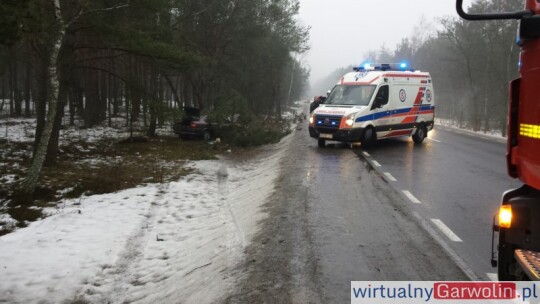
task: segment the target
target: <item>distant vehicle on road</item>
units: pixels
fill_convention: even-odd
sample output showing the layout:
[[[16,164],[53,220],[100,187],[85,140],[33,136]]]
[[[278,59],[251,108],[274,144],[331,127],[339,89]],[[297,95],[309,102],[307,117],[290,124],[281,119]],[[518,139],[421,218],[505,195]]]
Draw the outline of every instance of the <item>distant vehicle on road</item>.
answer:
[[[378,139],[402,136],[412,136],[415,143],[421,143],[433,128],[434,122],[435,98],[431,76],[427,73],[408,69],[406,64],[387,64],[375,65],[365,64],[344,75],[333,89],[326,100],[314,110],[310,118],[309,131],[311,137],[318,139],[318,145],[323,148],[327,140],[346,142],[361,142],[363,147],[371,145]]]

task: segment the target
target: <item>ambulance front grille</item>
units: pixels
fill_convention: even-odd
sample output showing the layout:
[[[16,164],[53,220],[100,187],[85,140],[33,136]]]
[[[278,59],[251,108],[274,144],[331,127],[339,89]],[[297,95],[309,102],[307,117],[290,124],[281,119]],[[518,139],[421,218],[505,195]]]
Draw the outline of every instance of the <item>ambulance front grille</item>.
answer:
[[[319,130],[320,131],[324,130],[327,133],[331,132],[332,133],[336,132],[339,128],[341,121],[342,118],[338,116],[324,116],[320,115],[322,116],[316,116],[315,118],[315,122],[316,126]]]
[[[330,128],[318,127],[317,129],[319,133],[331,134],[338,133],[336,132],[340,129],[336,128]]]

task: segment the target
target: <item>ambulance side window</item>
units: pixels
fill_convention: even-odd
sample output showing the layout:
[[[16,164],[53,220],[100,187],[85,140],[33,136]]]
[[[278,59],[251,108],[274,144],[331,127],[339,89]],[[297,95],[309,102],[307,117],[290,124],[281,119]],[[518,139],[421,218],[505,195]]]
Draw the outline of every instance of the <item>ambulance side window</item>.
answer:
[[[387,104],[388,104],[389,98],[389,86],[387,85],[385,85],[380,87],[375,98],[372,108],[373,109],[379,108]]]

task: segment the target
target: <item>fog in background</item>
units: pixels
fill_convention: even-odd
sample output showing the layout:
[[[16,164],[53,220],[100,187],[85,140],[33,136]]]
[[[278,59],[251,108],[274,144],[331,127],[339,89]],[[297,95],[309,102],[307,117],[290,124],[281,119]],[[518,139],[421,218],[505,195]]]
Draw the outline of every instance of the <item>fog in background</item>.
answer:
[[[508,83],[518,76],[519,48],[515,45],[518,22],[514,20],[465,21],[457,16],[454,0],[414,0],[406,1],[388,0],[384,1],[346,0],[327,1],[319,0],[300,0],[302,6],[299,18],[311,29],[311,50],[301,57],[303,64],[311,68],[311,87],[304,97],[311,99],[318,95],[325,95],[328,90],[332,89],[340,77],[365,60],[382,63],[396,63],[406,60],[413,69],[430,72],[437,97],[437,117],[453,121],[460,126],[488,132],[495,130],[506,137],[508,110]],[[515,12],[523,9],[523,0],[465,0],[466,10],[475,13],[500,12]]]
[[[402,38],[427,35],[436,31],[439,27],[438,18],[445,16],[457,16],[455,8],[455,0],[376,0],[299,0],[301,5],[299,18],[302,23],[311,27],[310,36],[311,50],[302,57],[304,63],[311,68],[311,83],[324,78],[338,68],[356,65],[362,62],[369,51],[375,51],[384,46],[392,51]],[[465,0],[463,6],[467,7],[471,4],[472,0]]]

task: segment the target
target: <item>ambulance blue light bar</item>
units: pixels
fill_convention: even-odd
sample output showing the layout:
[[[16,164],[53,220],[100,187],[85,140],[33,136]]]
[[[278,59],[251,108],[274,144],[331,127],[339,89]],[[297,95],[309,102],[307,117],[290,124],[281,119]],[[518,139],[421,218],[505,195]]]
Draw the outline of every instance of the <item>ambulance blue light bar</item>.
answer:
[[[409,68],[409,67],[407,62],[403,62],[399,63],[385,63],[379,64],[363,63],[359,66],[357,67],[353,67],[353,70],[357,72],[370,71],[370,70],[379,71],[408,71],[413,72],[416,70]]]
[[[353,67],[353,70],[358,72],[359,71],[373,70],[375,68],[368,62],[364,62],[357,67]]]

